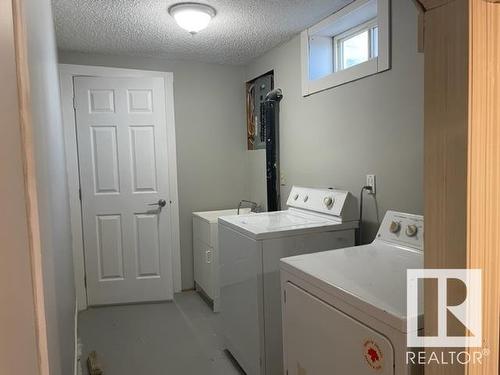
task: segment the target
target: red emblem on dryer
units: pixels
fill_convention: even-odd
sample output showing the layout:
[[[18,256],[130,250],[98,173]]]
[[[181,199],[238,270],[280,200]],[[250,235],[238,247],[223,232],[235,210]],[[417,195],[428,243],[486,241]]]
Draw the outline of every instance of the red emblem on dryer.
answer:
[[[368,365],[375,370],[381,370],[383,366],[383,354],[378,345],[372,340],[366,340],[363,345],[363,351],[364,357]]]

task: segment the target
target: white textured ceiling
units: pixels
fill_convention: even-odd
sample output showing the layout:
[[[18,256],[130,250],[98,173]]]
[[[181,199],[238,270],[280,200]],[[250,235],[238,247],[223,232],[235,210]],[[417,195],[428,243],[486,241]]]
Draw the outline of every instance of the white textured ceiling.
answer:
[[[229,64],[244,64],[257,57],[340,8],[353,0],[209,0],[199,1],[215,7],[217,14],[208,28],[193,36],[178,27],[173,19],[167,12],[168,6],[181,1],[163,0],[52,0],[53,4],[58,45],[58,49],[93,53],[123,55],[136,55]]]

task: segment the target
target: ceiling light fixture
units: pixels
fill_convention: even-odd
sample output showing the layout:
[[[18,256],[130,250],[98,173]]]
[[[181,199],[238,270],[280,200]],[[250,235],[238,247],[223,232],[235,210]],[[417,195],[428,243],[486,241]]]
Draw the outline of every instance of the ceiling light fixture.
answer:
[[[215,9],[209,5],[189,2],[190,3],[181,3],[175,4],[168,8],[169,13],[176,21],[179,26],[192,34],[194,34],[206,28],[211,20],[216,14]]]

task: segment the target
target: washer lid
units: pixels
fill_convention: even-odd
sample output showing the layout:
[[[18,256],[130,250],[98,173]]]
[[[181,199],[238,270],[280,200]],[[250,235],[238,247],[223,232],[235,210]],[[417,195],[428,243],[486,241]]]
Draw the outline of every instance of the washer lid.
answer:
[[[300,210],[291,209],[284,211],[259,213],[250,215],[228,216],[219,218],[220,224],[229,226],[236,230],[256,239],[272,238],[285,236],[291,234],[297,235],[303,232],[323,230],[343,230],[357,227],[357,222],[351,222],[343,223],[338,219],[332,216],[310,214]]]
[[[281,269],[289,272],[317,286],[333,296],[390,325],[402,332],[406,332],[407,307],[406,290],[406,269],[423,269],[423,253],[409,249],[392,245],[376,240],[372,244],[348,248],[286,258],[281,260]],[[422,311],[422,298],[419,298],[420,311]],[[423,321],[420,317],[419,324],[420,329]]]

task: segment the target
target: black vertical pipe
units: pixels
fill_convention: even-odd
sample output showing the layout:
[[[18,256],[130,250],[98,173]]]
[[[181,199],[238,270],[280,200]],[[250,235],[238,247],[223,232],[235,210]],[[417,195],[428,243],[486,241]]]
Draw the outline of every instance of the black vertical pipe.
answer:
[[[280,210],[281,203],[280,200],[280,171],[279,148],[279,104],[283,96],[280,89],[276,89],[267,94],[265,102],[262,103],[263,115],[263,120],[265,121],[266,141],[266,166],[267,188],[267,208],[269,212]]]

